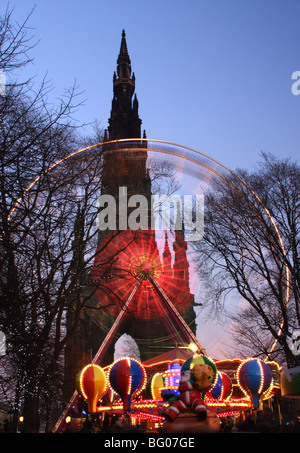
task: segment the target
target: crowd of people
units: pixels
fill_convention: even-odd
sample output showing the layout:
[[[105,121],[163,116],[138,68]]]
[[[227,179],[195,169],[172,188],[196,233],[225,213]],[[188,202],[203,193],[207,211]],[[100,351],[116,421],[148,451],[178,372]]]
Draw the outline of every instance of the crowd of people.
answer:
[[[270,408],[264,408],[264,411],[251,413],[250,412],[236,421],[231,417],[225,417],[221,419],[222,423],[220,432],[227,433],[264,433],[300,433],[300,421],[297,415],[292,419],[281,424],[277,418],[276,420]]]
[[[297,415],[292,419],[282,424],[274,416],[271,410],[268,407],[263,409],[265,411],[249,413],[241,415],[238,419],[232,416],[221,417],[221,424],[220,433],[300,433],[300,421]],[[115,415],[107,417],[102,421],[99,419],[86,418],[81,427],[75,431],[79,432],[110,433],[144,433],[151,432],[145,423],[132,425],[131,422],[122,416],[115,414]],[[162,432],[162,428],[158,427],[154,432]],[[74,430],[66,428],[66,432],[74,432]]]

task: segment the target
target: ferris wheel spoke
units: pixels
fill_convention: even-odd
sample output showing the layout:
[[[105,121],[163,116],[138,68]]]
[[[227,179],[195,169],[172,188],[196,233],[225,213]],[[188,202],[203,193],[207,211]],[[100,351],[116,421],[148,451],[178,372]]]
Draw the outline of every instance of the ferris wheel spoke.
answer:
[[[118,328],[121,323],[132,300],[141,282],[142,281],[138,281],[132,290],[125,304],[107,335],[105,339],[98,350],[92,361],[93,364],[97,364],[101,359],[107,350]],[[54,428],[53,432],[58,432],[68,413],[70,409],[76,400],[78,396],[78,392],[75,390],[69,402],[63,412]]]
[[[201,345],[198,340],[184,320],[175,307],[160,285],[157,280],[153,276],[152,281],[156,288],[165,302],[169,312],[184,336],[187,341],[195,343],[200,351],[205,355],[207,355],[206,352]]]
[[[141,282],[140,280],[139,280],[134,287],[131,292],[125,304],[121,310],[119,314],[111,328],[101,345],[93,359],[92,363],[97,364],[101,359],[107,350],[116,332],[122,321],[131,302]]]

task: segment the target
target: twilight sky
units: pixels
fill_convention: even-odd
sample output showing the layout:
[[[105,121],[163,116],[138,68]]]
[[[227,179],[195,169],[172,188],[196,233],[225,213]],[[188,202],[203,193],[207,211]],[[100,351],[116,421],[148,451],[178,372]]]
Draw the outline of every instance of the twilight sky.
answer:
[[[21,22],[35,5],[29,24],[40,42],[32,52],[35,60],[29,71],[37,76],[37,81],[46,74],[54,86],[53,96],[59,96],[76,80],[85,103],[76,116],[80,122],[100,121],[100,125],[105,129],[110,113],[112,94],[112,79],[120,46],[122,29],[125,29],[128,49],[136,79],[136,90],[141,118],[148,138],[166,140],[190,147],[209,155],[234,170],[239,167],[250,168],[257,163],[261,151],[270,152],[276,156],[298,160],[300,147],[300,96],[292,95],[292,73],[300,70],[300,0],[125,0],[11,0],[10,6],[15,8],[14,18]],[[2,11],[7,3],[2,0]]]
[[[148,138],[170,141],[201,151],[232,169],[243,168],[251,169],[256,165],[261,151],[269,152],[280,158],[299,159],[300,143],[300,96],[292,94],[292,74],[300,69],[300,0],[85,0],[11,0],[10,7],[14,7],[14,18],[21,23],[34,7],[29,24],[39,43],[31,53],[35,61],[22,76],[36,75],[36,84],[46,75],[53,85],[52,98],[58,97],[76,81],[86,104],[75,114],[79,122],[91,122],[97,119],[103,128],[107,127],[113,91],[112,80],[120,47],[122,30],[125,29],[128,49],[136,79],[136,91],[139,102],[139,112]],[[220,344],[225,347],[226,343],[222,330],[209,328],[199,338],[215,357],[220,353]],[[2,0],[0,8],[3,14],[7,3]]]

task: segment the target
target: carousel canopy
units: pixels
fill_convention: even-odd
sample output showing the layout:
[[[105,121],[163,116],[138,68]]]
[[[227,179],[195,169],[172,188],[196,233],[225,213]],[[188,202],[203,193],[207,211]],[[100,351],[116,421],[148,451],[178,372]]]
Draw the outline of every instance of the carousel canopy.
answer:
[[[193,355],[191,351],[184,349],[179,348],[175,348],[173,349],[168,351],[155,357],[143,362],[144,367],[151,367],[157,364],[162,363],[169,364],[173,362],[177,362],[183,363]]]

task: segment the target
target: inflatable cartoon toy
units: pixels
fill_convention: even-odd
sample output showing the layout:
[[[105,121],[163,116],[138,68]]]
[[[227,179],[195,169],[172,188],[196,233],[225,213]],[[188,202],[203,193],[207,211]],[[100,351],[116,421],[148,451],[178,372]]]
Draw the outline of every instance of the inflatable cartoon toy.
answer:
[[[187,411],[196,413],[199,421],[204,421],[207,416],[207,409],[204,403],[205,394],[213,387],[217,372],[216,367],[213,362],[203,357],[204,360],[199,362],[191,362],[191,368],[182,367],[182,374],[178,389],[181,395],[164,411],[163,415],[168,422],[173,422],[179,414]]]

